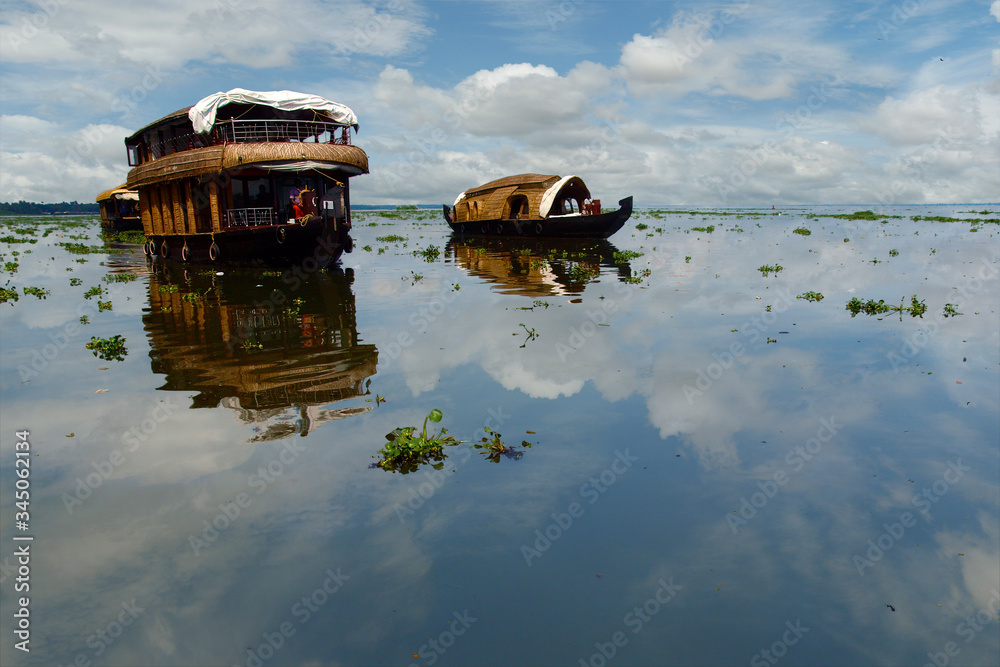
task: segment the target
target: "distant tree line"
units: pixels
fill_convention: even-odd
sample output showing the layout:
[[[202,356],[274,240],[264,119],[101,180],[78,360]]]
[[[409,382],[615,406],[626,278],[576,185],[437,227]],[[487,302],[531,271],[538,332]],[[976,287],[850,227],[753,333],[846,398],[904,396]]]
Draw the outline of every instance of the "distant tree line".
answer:
[[[47,204],[29,202],[22,200],[12,203],[0,202],[0,214],[36,215],[51,214],[64,214],[99,213],[99,205],[95,203],[81,203],[76,201]]]

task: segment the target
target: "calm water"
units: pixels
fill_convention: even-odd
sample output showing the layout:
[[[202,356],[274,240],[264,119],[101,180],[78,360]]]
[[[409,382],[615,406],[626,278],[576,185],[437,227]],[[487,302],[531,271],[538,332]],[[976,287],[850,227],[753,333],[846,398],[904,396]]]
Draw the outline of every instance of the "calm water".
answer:
[[[893,208],[889,223],[809,217],[855,211],[858,207],[651,216],[641,212],[606,244],[504,243],[451,238],[437,218],[400,220],[360,213],[344,271],[309,273],[148,264],[136,246],[119,253],[75,255],[56,245],[82,233],[99,244],[97,227],[59,229],[34,245],[2,243],[5,283],[51,291],[0,305],[2,641],[2,662],[9,665],[459,665],[998,664],[1000,654],[1000,242],[998,225],[912,221],[918,215],[984,218],[966,207]],[[450,448],[444,465],[405,475],[371,467],[394,427],[418,426],[437,407],[451,436],[475,440],[490,426],[510,445],[532,444],[519,459],[488,460],[466,444]],[[30,654],[15,650],[12,618],[17,610],[15,536],[30,534]],[[30,527],[15,529],[15,431],[30,431]],[[844,307],[852,297],[908,305],[915,294],[926,314],[851,315]],[[84,343],[118,334],[127,341],[124,361],[98,359]],[[132,282],[102,282],[103,276],[136,275]],[[26,223],[5,220],[4,236]],[[413,252],[439,248],[432,262]],[[784,267],[764,277],[760,265]]]

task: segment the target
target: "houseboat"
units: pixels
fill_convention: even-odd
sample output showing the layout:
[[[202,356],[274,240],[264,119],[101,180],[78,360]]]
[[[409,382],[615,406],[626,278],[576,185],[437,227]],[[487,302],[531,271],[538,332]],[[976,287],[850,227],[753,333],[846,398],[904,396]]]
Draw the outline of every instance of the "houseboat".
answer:
[[[342,253],[352,251],[349,177],[368,173],[367,153],[351,143],[351,129],[358,130],[358,121],[352,109],[318,96],[287,91],[261,92],[236,89],[211,95],[192,106],[175,112],[142,128],[125,140],[129,162],[128,187],[138,191],[141,223],[147,238],[145,254],[185,261],[253,263],[315,263],[321,266],[338,260]]]
[[[117,231],[142,230],[142,225],[139,210],[139,196],[137,191],[128,188],[125,183],[115,188],[106,191],[97,196],[96,200],[99,205],[101,225],[106,231]]]
[[[591,199],[591,193],[582,179],[573,175],[562,177],[556,175],[520,174],[499,179],[463,192],[451,207],[443,205],[444,215],[452,230],[459,233],[505,236],[525,236],[579,238],[607,238],[621,228],[632,214],[632,196],[619,200],[619,209],[608,213],[602,213],[600,200]]]

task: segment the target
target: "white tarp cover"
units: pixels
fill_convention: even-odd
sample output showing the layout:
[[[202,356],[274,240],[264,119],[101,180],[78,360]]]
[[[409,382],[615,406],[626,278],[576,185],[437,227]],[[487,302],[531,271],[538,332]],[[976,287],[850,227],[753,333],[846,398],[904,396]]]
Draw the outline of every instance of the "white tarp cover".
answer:
[[[349,107],[318,96],[289,91],[278,91],[260,92],[236,88],[224,93],[220,92],[203,98],[189,110],[188,114],[196,133],[207,133],[213,127],[218,109],[231,102],[250,104],[260,104],[286,111],[295,111],[309,109],[322,112],[335,122],[353,126],[357,131],[358,125],[357,117]]]
[[[562,178],[544,193],[541,201],[539,213],[542,218],[548,217],[552,207],[561,189],[572,179],[577,178],[574,174]],[[584,189],[588,192],[589,197],[589,191],[584,185]]]

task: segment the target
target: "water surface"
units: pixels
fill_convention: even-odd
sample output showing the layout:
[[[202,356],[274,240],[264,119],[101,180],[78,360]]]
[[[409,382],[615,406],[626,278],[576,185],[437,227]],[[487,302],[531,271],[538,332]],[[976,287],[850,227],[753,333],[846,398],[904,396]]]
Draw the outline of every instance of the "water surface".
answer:
[[[990,665],[1000,661],[1000,291],[1000,242],[997,224],[912,220],[914,216],[997,218],[962,207],[891,207],[887,222],[831,218],[858,207],[638,214],[608,242],[503,241],[453,237],[436,217],[358,213],[354,249],[339,270],[222,269],[147,261],[136,246],[114,246],[116,252],[76,255],[57,245],[84,233],[83,244],[100,244],[97,221],[51,233],[34,244],[2,243],[7,285],[49,289],[44,299],[24,294],[0,307],[2,623],[3,664],[220,665],[348,664],[659,665],[785,664],[914,665],[948,657],[949,664]],[[372,467],[389,431],[420,424],[437,407],[451,436],[471,442],[491,427],[510,445],[531,444],[520,458],[490,461],[466,444],[448,449],[445,464],[404,475]],[[14,650],[14,446],[18,429],[31,431],[31,653]],[[853,297],[909,306],[914,295],[927,312],[853,316],[844,307]],[[98,359],[84,343],[118,334],[127,340],[124,361]],[[52,220],[4,219],[4,236],[33,225],[39,238]],[[127,274],[133,282],[101,282],[105,276]],[[765,277],[761,265],[784,267]]]

